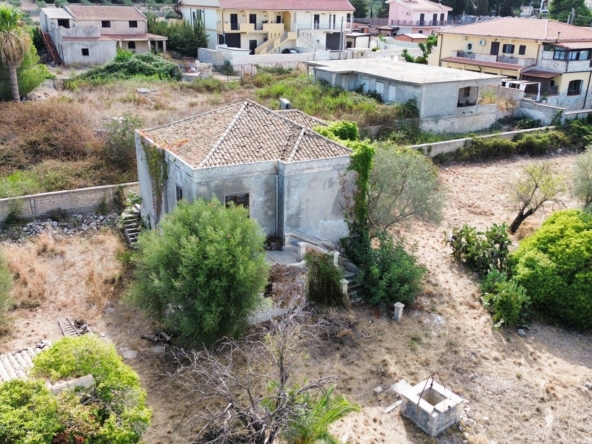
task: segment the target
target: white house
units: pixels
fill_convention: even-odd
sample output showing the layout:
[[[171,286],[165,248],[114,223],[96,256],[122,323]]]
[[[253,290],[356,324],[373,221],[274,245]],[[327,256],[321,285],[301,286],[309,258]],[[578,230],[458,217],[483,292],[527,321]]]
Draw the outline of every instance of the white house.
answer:
[[[62,8],[49,7],[41,8],[40,19],[40,24],[46,46],[55,62],[62,62],[67,64],[76,63],[87,65],[102,64],[112,60],[115,56],[118,48],[140,53],[148,53],[153,48],[166,52],[166,37],[147,33],[147,20],[144,14],[134,7],[118,6],[95,6],[67,5]],[[57,60],[56,54],[62,60]]]
[[[189,23],[199,19],[203,19],[209,38],[209,49],[215,49],[219,45],[250,50],[252,54],[280,53],[284,50],[298,46],[307,48],[337,50],[345,48],[344,35],[351,31],[352,16],[354,9],[348,0],[301,0],[297,1],[283,0],[179,0],[178,9]]]
[[[454,8],[428,0],[385,0],[389,6],[389,24],[393,30],[398,35],[406,33],[417,34],[426,34],[428,35],[444,26],[448,26],[452,24],[448,17],[448,13]]]

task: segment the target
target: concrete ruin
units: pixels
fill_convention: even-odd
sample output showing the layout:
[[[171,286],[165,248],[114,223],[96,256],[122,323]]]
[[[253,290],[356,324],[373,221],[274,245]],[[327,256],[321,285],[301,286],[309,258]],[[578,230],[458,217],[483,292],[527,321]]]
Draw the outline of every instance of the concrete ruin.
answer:
[[[451,426],[459,422],[460,418],[460,406],[464,400],[435,381],[432,376],[426,380],[422,381],[416,385],[412,386],[403,379],[392,388],[402,396],[401,414],[414,422],[418,427],[431,436],[435,437]]]

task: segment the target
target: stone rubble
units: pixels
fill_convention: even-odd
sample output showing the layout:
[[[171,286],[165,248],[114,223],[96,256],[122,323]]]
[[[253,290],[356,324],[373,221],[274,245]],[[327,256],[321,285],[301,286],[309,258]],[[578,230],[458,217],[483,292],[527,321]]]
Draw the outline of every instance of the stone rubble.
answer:
[[[36,219],[23,225],[6,227],[0,231],[0,239],[22,242],[29,237],[36,236],[42,233],[48,233],[57,236],[70,236],[79,235],[91,231],[98,231],[104,228],[111,228],[117,225],[120,216],[115,212],[111,212],[107,215],[95,214],[72,214],[67,220],[58,221],[50,219]]]

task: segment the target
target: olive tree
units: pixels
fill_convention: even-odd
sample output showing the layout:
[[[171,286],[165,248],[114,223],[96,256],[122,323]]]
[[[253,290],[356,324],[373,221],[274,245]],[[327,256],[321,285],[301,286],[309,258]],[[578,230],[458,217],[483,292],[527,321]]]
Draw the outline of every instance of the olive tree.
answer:
[[[510,198],[518,210],[518,213],[510,226],[509,230],[512,234],[516,232],[524,220],[534,214],[547,203],[559,205],[564,205],[559,195],[566,190],[563,179],[554,173],[550,164],[544,161],[543,163],[524,166],[521,176],[510,184]]]
[[[584,153],[576,157],[573,173],[572,182],[572,191],[574,196],[579,200],[583,202],[584,210],[588,212],[592,212],[592,147],[588,147]]]
[[[208,201],[198,200],[193,203],[180,202],[175,210],[165,216],[157,229],[143,232],[138,239],[138,252],[134,257],[136,281],[132,285],[130,292],[132,301],[161,320],[169,330],[177,333],[183,341],[191,343],[210,343],[225,335],[239,335],[247,326],[248,317],[258,305],[259,295],[267,282],[268,266],[265,261],[264,236],[258,222],[248,217],[248,211],[242,207],[226,207],[216,200]]]
[[[446,191],[438,176],[438,171],[430,159],[418,152],[408,149],[395,148],[383,146],[377,146],[372,170],[370,174],[368,190],[368,209],[369,229],[374,230],[381,229],[385,230],[397,224],[409,221],[413,218],[429,222],[437,222],[441,220]]]

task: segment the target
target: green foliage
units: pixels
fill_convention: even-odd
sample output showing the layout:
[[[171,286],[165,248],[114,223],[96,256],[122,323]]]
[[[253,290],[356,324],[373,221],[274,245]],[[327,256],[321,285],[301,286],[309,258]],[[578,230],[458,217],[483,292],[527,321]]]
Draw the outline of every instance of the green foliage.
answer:
[[[351,0],[351,4],[355,9],[353,16],[355,18],[366,18],[368,14],[368,7],[366,1],[367,0]]]
[[[350,413],[360,411],[360,407],[347,401],[343,395],[334,396],[334,387],[331,387],[327,392],[316,395],[305,393],[299,403],[302,407],[296,419],[290,423],[289,428],[284,435],[287,444],[316,444],[320,443],[331,444],[337,444],[340,442],[329,431],[330,426],[346,416]]]
[[[438,176],[438,170],[429,158],[414,150],[403,148],[394,149],[380,144],[376,151],[372,170],[369,178],[367,194],[367,202],[368,208],[367,223],[369,230],[380,229],[387,229],[396,224],[406,222],[412,218],[432,222],[437,222],[441,220],[446,191]]]
[[[342,278],[341,270],[333,265],[333,255],[309,253],[305,257],[308,268],[308,282],[307,297],[309,301],[328,307],[333,306],[346,306],[348,302],[346,297],[341,291],[340,281]]]
[[[511,243],[507,233],[508,228],[506,224],[499,225],[495,224],[489,229],[484,232],[479,232],[473,227],[464,224],[460,229],[454,228],[450,237],[447,241],[453,249],[452,254],[455,260],[464,265],[471,270],[477,272],[480,276],[484,276],[493,271],[505,272],[508,268],[508,263],[509,247]]]
[[[33,381],[13,380],[0,385],[0,442],[7,444],[22,444],[29,443],[34,444],[52,444],[52,438],[61,428],[57,413],[58,401],[49,391],[42,381]]]
[[[340,141],[359,141],[358,125],[354,122],[342,120],[342,121],[331,122],[328,126],[319,126],[314,128],[315,131],[324,136],[333,140]]]
[[[555,0],[549,4],[549,11],[552,18],[559,21],[565,22],[571,14],[573,8],[575,11],[575,17],[573,23],[578,26],[589,26],[592,17],[592,13],[586,5],[585,0]]]
[[[480,283],[480,287],[482,294],[495,292],[496,286],[497,284],[505,282],[508,280],[508,276],[506,272],[501,272],[497,269],[493,269],[488,273]]]
[[[35,194],[41,191],[42,187],[39,179],[33,171],[27,170],[18,170],[13,173],[1,178],[0,179],[0,198],[15,197],[24,195]]]
[[[23,96],[28,94],[42,83],[45,79],[53,77],[45,65],[39,63],[39,58],[35,46],[31,46],[27,51],[21,64],[17,71],[19,94]],[[11,100],[12,94],[10,85],[8,68],[0,61],[0,101]]]
[[[141,128],[142,122],[140,118],[125,113],[121,118],[110,120],[106,126],[106,137],[102,147],[102,155],[105,161],[112,166],[124,170],[136,169],[136,157],[135,130]]]
[[[418,57],[415,59],[415,63],[420,63],[427,64],[427,60],[432,51],[435,46],[437,46],[438,38],[437,34],[430,34],[426,39],[425,43],[422,42],[418,43],[418,47],[422,50],[423,57]]]
[[[183,341],[210,343],[225,335],[238,335],[246,328],[248,315],[257,307],[259,299],[258,294],[265,286],[268,268],[263,247],[265,239],[257,222],[253,219],[248,218],[248,211],[241,207],[226,207],[216,200],[209,202],[199,200],[191,204],[182,201],[173,211],[165,216],[158,229],[144,232],[139,236],[136,275],[130,294],[131,298],[137,305],[163,320],[166,327],[179,334]]]
[[[180,80],[181,74],[178,66],[154,54],[135,54],[124,51],[120,51],[114,60],[102,66],[91,68],[86,72],[64,83],[65,87],[69,89],[74,89],[84,86],[95,86],[121,80],[125,80],[130,78],[168,80]]]
[[[588,145],[592,144],[592,125],[582,120],[574,119],[567,124],[564,128],[564,131],[567,137],[569,137],[571,143],[574,147],[581,148]]]
[[[147,142],[142,141],[141,143],[145,155],[145,159],[151,183],[152,194],[152,198],[155,212],[156,222],[160,220],[162,209],[163,192],[168,176],[168,166],[165,160],[165,150],[158,148],[158,147]]]
[[[377,233],[375,239],[378,244],[376,249],[368,244],[364,251],[358,252],[360,271],[357,277],[362,287],[362,297],[371,304],[390,309],[395,302],[401,302],[408,306],[412,306],[416,295],[421,292],[421,281],[427,270],[417,263],[417,259],[413,254],[406,252],[404,239],[394,240],[391,234],[385,230]]]
[[[158,17],[152,13],[148,13],[147,18],[148,32],[169,37],[167,44],[169,49],[180,53],[180,55],[197,58],[198,48],[207,48],[208,44],[208,38],[203,21],[198,18],[192,25],[187,21],[179,23],[170,23],[166,21],[158,20]],[[153,4],[153,8],[157,5]]]
[[[592,217],[578,210],[564,210],[552,213],[538,231],[521,242],[517,250],[512,253],[511,262],[514,279],[526,288],[535,309],[545,315],[561,322],[566,326],[584,330],[592,327],[592,267]]]
[[[256,93],[259,100],[265,105],[273,109],[277,109],[279,98],[288,98],[291,102],[293,107],[313,116],[329,120],[342,119],[354,121],[360,126],[367,125],[385,125],[392,124],[399,119],[417,117],[417,108],[411,100],[408,104],[394,104],[390,105],[382,104],[375,100],[362,94],[345,90],[341,88],[332,87],[321,81],[315,83],[311,77],[306,75],[296,77],[291,76],[271,83],[265,86]]]
[[[519,129],[529,129],[538,128],[542,126],[540,120],[538,119],[523,118],[516,123],[516,128]]]
[[[513,280],[505,280],[499,279],[491,285],[493,288],[491,292],[485,292],[481,298],[484,305],[492,314],[492,319],[497,327],[503,326],[510,328],[520,325],[523,309],[529,305],[530,299],[526,294],[526,289]]]
[[[204,79],[198,78],[193,83],[188,83],[184,82],[180,84],[180,88],[184,89],[188,89],[194,91],[202,93],[215,93],[219,94],[225,91],[231,90],[236,83],[234,82],[224,82],[214,77],[202,78]]]
[[[592,147],[588,147],[584,153],[576,157],[572,177],[572,192],[575,197],[583,203],[584,210],[590,213],[592,212]]]
[[[225,60],[224,62],[219,68],[220,73],[224,74],[225,75],[234,75],[234,68],[231,61],[229,60]]]
[[[7,312],[10,306],[11,301],[10,298],[10,293],[13,283],[11,274],[9,270],[3,253],[0,250],[0,335],[7,329],[9,322],[7,316]]]

